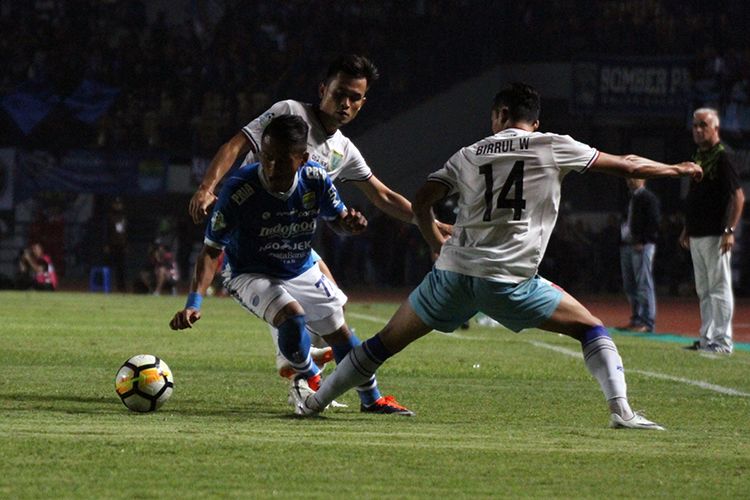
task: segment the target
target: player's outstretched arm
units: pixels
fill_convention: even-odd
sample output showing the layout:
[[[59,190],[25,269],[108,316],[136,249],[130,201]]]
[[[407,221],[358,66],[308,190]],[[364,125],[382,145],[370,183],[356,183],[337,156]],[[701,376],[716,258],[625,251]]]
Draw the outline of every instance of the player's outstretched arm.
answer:
[[[394,218],[404,222],[416,224],[416,219],[412,205],[405,197],[389,188],[373,175],[365,181],[357,182],[355,184],[379,210]],[[445,237],[452,235],[452,226],[438,221],[436,221],[437,226],[442,235]]]
[[[345,235],[354,235],[362,233],[366,229],[368,222],[364,215],[360,212],[352,208],[349,208],[339,213],[339,218],[334,221],[331,226],[337,233]]]
[[[192,324],[196,322],[201,318],[201,314],[200,310],[203,297],[214,278],[219,258],[223,250],[204,245],[196,260],[196,266],[190,289],[185,307],[181,310],[176,312],[169,324],[173,330],[180,330],[192,327]]]
[[[441,183],[431,181],[427,181],[417,192],[413,206],[414,213],[416,218],[417,224],[423,237],[430,247],[431,251],[436,254],[440,252],[442,245],[448,237],[438,229],[432,208],[433,205],[444,198],[448,193],[448,187]]]
[[[623,177],[640,178],[655,178],[689,176],[698,181],[702,179],[703,172],[700,166],[691,162],[684,162],[676,164],[665,164],[635,155],[618,156],[600,152],[598,157],[590,168],[591,170]]]
[[[192,197],[189,204],[189,212],[195,224],[199,224],[207,216],[209,207],[215,202],[217,197],[214,193],[215,188],[241,154],[245,154],[250,148],[250,142],[243,132],[240,131],[227,142],[220,147],[207,170],[199,187]]]

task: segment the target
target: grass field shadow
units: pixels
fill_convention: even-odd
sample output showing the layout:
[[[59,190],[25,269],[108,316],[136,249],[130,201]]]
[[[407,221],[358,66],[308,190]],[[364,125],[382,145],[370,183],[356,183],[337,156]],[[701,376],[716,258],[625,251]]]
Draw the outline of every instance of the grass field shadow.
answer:
[[[39,410],[52,411],[59,411],[67,413],[99,413],[103,411],[108,411],[113,407],[122,404],[117,400],[112,398],[100,396],[56,395],[21,394],[0,394],[0,401],[4,410],[17,411]]]

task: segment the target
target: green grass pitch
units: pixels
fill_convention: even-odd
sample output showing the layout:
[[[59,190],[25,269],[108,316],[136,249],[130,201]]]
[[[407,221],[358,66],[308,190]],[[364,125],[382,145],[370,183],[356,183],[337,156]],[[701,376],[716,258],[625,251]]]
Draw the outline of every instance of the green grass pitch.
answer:
[[[173,333],[166,324],[185,298],[64,293],[0,292],[0,498],[122,498],[163,496],[169,498],[245,497],[430,498],[542,497],[547,498],[741,498],[750,493],[750,352],[737,352],[731,357],[713,358],[682,350],[680,345],[614,335],[626,365],[631,403],[668,429],[664,432],[610,430],[604,397],[581,361],[576,341],[536,330],[520,334],[476,326],[451,336],[432,333],[386,363],[379,373],[380,388],[417,412],[416,418],[359,414],[356,395],[349,393],[340,399],[350,406],[307,420],[294,417],[287,403],[287,384],[275,374],[273,351],[266,326],[229,299],[209,298],[204,303],[204,318],[191,330]],[[175,374],[175,393],[162,409],[152,414],[129,413],[114,393],[114,375],[122,362],[136,353],[155,354],[165,359]],[[347,308],[349,322],[363,339],[373,335],[397,305],[352,303]]]

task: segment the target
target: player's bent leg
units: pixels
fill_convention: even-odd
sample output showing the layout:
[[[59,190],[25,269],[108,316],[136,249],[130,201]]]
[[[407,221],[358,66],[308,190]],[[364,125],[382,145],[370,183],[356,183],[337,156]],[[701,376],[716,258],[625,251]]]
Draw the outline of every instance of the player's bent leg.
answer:
[[[394,315],[383,329],[377,334],[380,338],[384,346],[389,353],[389,357],[396,354],[402,350],[407,346],[430,332],[433,328],[427,325],[417,314],[409,301],[404,301]]]
[[[399,309],[383,330],[363,343],[354,347],[338,364],[336,370],[323,383],[319,391],[313,396],[307,399],[307,406],[313,411],[320,411],[335,398],[349,389],[369,381],[380,366],[390,357],[401,350],[411,342],[431,331],[431,327],[427,326],[416,314],[407,300]],[[389,412],[406,415],[412,415],[414,413],[402,407],[396,411]],[[391,348],[387,347],[383,339],[388,339],[388,344]]]
[[[374,372],[371,376],[365,381],[355,387],[358,393],[361,402],[360,409],[361,412],[383,414],[395,414],[411,416],[415,413],[398,403],[394,396],[390,395],[381,395]],[[337,363],[337,369],[339,364],[343,361],[350,352],[361,344],[360,341],[345,324],[338,330],[325,338],[331,343]]]
[[[324,365],[334,360],[334,356],[332,348],[326,344],[325,340],[320,336],[310,332],[311,342],[310,355],[314,363],[322,370]],[[269,330],[276,353],[276,367],[277,371],[282,378],[291,378],[296,376],[296,372],[289,361],[283,356],[278,347],[278,330],[269,324]]]
[[[274,315],[273,324],[278,330],[278,350],[290,363],[295,372],[305,378],[313,389],[318,388],[320,380],[320,369],[312,360],[310,353],[310,336],[305,324],[304,311],[298,302],[289,302]]]
[[[235,276],[225,272],[223,285],[234,299],[245,309],[280,330],[275,343],[278,352],[285,356],[295,368],[295,372],[306,373],[311,376],[319,376],[319,368],[313,363],[308,364],[306,357],[309,357],[310,341],[309,334],[303,321],[297,317],[305,315],[305,311],[301,303],[290,293],[288,280],[281,280],[258,273],[245,273]]]
[[[540,329],[567,335],[577,340],[581,341],[588,330],[595,326],[602,325],[601,320],[596,317],[584,306],[568,293],[561,289],[562,297],[557,307],[550,317],[539,325]]]
[[[343,360],[350,351],[361,343],[359,339],[354,335],[344,322],[340,327],[324,336],[327,343],[331,346],[334,358],[338,364]],[[381,394],[378,388],[375,376],[373,375],[366,381],[360,384],[355,387],[362,405],[367,406],[372,405],[381,398]],[[340,321],[343,321],[343,310],[340,310],[333,316],[340,317]],[[328,321],[334,321],[337,325],[338,321],[332,319]]]
[[[549,319],[543,322],[539,327],[545,330],[566,334],[581,342],[586,367],[598,382],[608,404],[611,415],[611,426],[615,428],[629,428],[663,430],[663,428],[632,411],[627,398],[627,388],[622,360],[615,344],[600,320],[594,316],[579,302],[565,291],[558,306]]]

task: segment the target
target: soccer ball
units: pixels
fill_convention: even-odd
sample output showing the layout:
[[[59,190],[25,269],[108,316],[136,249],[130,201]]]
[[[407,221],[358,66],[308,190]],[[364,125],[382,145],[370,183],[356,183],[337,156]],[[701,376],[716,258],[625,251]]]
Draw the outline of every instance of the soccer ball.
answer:
[[[174,385],[172,372],[166,363],[157,356],[144,354],[131,357],[118,370],[115,381],[115,388],[118,395],[128,409],[138,412],[151,412],[156,410],[166,402],[172,394]]]

